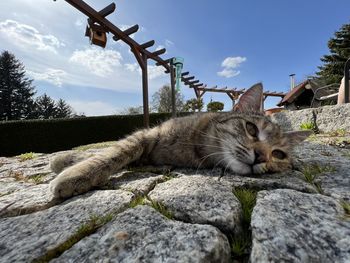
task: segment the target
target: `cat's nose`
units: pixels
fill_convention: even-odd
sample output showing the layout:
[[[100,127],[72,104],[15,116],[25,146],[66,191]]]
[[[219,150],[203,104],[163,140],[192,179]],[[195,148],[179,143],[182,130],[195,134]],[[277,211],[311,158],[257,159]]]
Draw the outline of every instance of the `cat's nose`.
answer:
[[[267,159],[265,153],[260,150],[254,150],[255,157],[254,164],[258,164],[262,163],[267,162]]]

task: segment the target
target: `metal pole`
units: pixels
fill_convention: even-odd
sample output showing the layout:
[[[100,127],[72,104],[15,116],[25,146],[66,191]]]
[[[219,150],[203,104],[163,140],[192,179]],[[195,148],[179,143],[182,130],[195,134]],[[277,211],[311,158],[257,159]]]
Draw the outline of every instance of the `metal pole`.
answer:
[[[149,113],[148,94],[148,80],[147,61],[147,56],[144,52],[142,55],[142,58],[144,63],[144,67],[142,67],[142,79],[143,97],[143,105],[144,121],[144,125],[147,129],[149,126]]]
[[[175,118],[176,116],[176,97],[175,84],[174,69],[173,65],[173,61],[171,58],[170,63],[170,76],[171,88],[171,92],[172,98],[171,96],[172,102],[172,117]]]
[[[350,86],[349,88],[349,82],[350,66],[350,58],[346,61],[344,71],[345,90],[345,103],[349,103],[350,102],[349,99],[350,101],[349,95],[350,91],[349,90]]]

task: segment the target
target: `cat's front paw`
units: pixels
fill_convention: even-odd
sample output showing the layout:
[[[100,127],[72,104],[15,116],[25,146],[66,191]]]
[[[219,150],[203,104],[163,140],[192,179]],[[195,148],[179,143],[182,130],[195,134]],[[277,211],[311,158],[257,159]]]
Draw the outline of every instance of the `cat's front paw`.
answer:
[[[59,174],[55,179],[50,182],[49,188],[55,199],[56,198],[68,198],[72,196],[84,193],[90,190],[93,186],[90,178],[77,170],[71,169],[67,169]]]

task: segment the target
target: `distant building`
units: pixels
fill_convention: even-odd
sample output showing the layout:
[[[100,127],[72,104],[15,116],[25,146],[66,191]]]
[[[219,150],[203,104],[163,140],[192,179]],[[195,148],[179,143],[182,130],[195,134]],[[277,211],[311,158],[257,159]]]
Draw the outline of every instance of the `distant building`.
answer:
[[[287,109],[292,110],[296,110],[308,108],[312,107],[313,108],[319,107],[325,105],[331,105],[337,103],[337,97],[339,86],[339,84],[334,84],[325,86],[321,85],[315,80],[308,79],[304,81],[296,86],[289,92],[285,95],[281,101],[276,106],[283,106]]]

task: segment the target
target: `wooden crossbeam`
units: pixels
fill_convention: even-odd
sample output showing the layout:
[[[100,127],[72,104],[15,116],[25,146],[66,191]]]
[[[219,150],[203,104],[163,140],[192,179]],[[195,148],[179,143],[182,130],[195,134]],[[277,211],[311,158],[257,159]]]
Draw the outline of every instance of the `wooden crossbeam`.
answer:
[[[182,77],[182,81],[186,82],[187,81],[191,80],[195,78],[195,76],[191,76],[189,77],[185,77],[187,78]]]
[[[166,49],[164,48],[157,50],[152,53],[154,56],[158,56],[165,53],[166,51]]]
[[[154,40],[150,40],[150,41],[144,43],[139,46],[144,49],[145,49],[150,47],[154,45],[155,43],[155,41]]]
[[[181,75],[182,77],[190,74],[189,73],[188,71],[186,72],[181,73]]]
[[[130,35],[138,31],[139,27],[137,24],[123,31],[126,35]],[[121,39],[116,36],[113,36],[113,40],[116,41],[120,40]]]
[[[139,53],[144,54],[149,58],[159,63],[167,69],[171,68],[169,66],[163,59],[142,47],[133,39],[128,35],[126,34],[120,29],[107,19],[101,14],[95,10],[83,1],[81,0],[64,0],[68,3],[83,13],[95,22],[102,26],[109,32],[126,43],[133,49],[138,51]]]
[[[109,15],[110,14],[111,14],[115,11],[116,7],[115,3],[111,3],[111,4],[107,6],[98,12],[101,16],[105,17]],[[89,18],[88,19],[88,24],[90,25],[94,23],[93,19]]]

